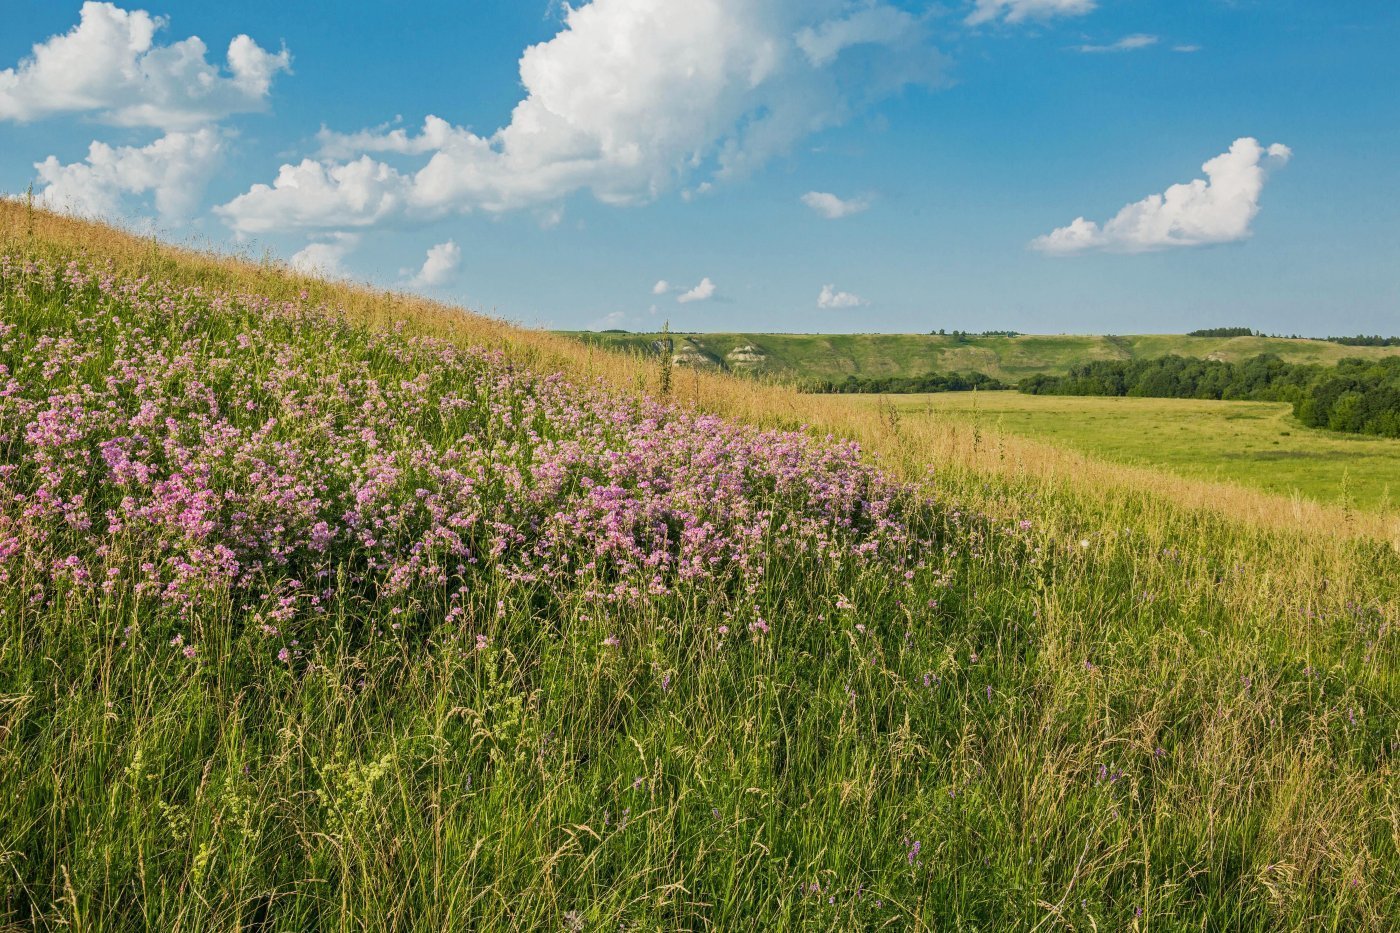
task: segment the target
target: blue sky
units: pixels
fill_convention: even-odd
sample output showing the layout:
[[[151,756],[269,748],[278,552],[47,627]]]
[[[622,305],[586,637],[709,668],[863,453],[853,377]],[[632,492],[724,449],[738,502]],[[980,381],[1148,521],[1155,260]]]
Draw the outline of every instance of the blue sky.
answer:
[[[1385,2],[1066,0],[962,0],[937,4],[883,0],[593,0],[574,9],[548,0],[343,4],[324,17],[286,1],[91,3],[8,0],[0,47],[0,191],[34,190],[57,208],[110,217],[169,237],[291,259],[304,267],[426,293],[530,325],[683,330],[1165,332],[1236,323],[1289,334],[1400,332],[1400,8]]]

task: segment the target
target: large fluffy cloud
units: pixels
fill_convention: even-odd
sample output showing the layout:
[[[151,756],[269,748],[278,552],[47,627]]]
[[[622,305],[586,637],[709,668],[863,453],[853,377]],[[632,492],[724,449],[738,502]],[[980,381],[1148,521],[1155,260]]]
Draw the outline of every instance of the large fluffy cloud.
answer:
[[[218,129],[206,128],[193,132],[172,132],[144,147],[113,147],[100,142],[92,142],[86,160],[65,165],[53,156],[36,165],[40,186],[40,198],[54,209],[84,216],[116,219],[125,215],[131,197],[152,194],[156,210],[164,222],[180,223],[193,215],[207,184],[218,167],[224,150],[224,136]]]
[[[233,222],[241,233],[264,233],[289,229],[326,229],[370,226],[400,212],[410,200],[412,181],[391,167],[366,155],[348,163],[322,163],[309,158],[296,165],[283,165],[271,187],[261,185],[218,210]]]
[[[76,27],[34,46],[31,57],[0,73],[0,119],[26,121],[66,113],[93,113],[103,120],[117,125],[153,127],[165,130],[187,130],[234,114],[263,108],[274,76],[291,65],[288,52],[269,53],[244,34],[231,41],[226,58],[226,72],[206,59],[207,46],[196,36],[166,45],[155,44],[155,35],[167,22],[142,10],[127,11],[107,2],[85,2]]]
[[[1251,223],[1260,210],[1260,198],[1269,167],[1285,165],[1292,153],[1288,147],[1278,143],[1265,148],[1255,138],[1238,138],[1229,151],[1206,162],[1203,167],[1206,178],[1171,186],[1167,191],[1128,205],[1103,226],[1082,217],[1032,242],[1033,247],[1045,253],[1062,255],[1094,250],[1137,252],[1231,242],[1249,238]]]
[[[497,212],[551,203],[581,189],[612,205],[645,202],[697,175],[721,179],[750,170],[807,135],[843,121],[859,106],[910,84],[938,80],[943,58],[930,45],[923,21],[883,0],[597,0],[567,9],[563,28],[553,39],[526,49],[519,63],[525,94],[506,126],[485,137],[430,115],[419,133],[381,129],[350,134],[322,133],[320,160],[284,166],[272,184],[259,184],[219,210],[236,231],[251,233],[295,227],[326,229],[374,222],[389,213],[420,219],[475,210]],[[428,158],[413,172],[402,172],[382,162],[356,165],[379,153]]]
[[[1000,20],[1010,23],[1015,23],[1031,19],[1046,19],[1057,16],[1075,16],[1087,14],[1096,8],[1097,0],[976,0],[976,5],[967,18],[968,24],[975,25]]]

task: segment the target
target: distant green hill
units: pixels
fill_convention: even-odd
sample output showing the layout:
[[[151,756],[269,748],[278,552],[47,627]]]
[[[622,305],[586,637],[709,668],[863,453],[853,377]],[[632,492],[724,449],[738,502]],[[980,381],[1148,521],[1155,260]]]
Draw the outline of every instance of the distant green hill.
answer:
[[[1346,357],[1375,358],[1400,354],[1400,347],[1356,347],[1315,340],[1262,337],[1217,338],[1176,335],[1084,336],[1075,335],[995,337],[912,334],[803,334],[713,333],[672,335],[677,363],[782,378],[839,380],[850,374],[868,377],[917,376],[932,372],[980,372],[1011,383],[1035,374],[1063,375],[1072,366],[1090,361],[1159,357],[1167,354],[1238,361],[1265,353],[1276,354],[1288,362],[1330,364]],[[607,348],[652,354],[660,352],[660,333],[602,332],[565,332],[569,336]]]

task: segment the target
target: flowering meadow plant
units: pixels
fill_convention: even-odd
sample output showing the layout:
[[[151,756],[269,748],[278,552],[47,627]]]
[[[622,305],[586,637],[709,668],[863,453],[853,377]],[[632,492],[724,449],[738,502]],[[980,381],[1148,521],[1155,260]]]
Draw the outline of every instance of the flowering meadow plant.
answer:
[[[579,375],[539,372],[410,319],[398,327],[367,327],[288,280],[275,288],[203,287],[184,258],[159,276],[33,243],[0,252],[0,927],[119,929],[783,929],[1078,928],[1385,929],[1400,909],[1395,791],[1398,561],[1384,548],[1348,544],[1352,583],[1334,583],[1342,561],[1272,560],[1283,547],[1182,511],[1006,483],[936,464],[927,482],[897,482],[849,440],[748,425]]]
[[[324,308],[118,279],[71,263],[63,267],[0,259],[0,289],[7,307],[46,308],[23,327],[0,322],[0,582],[22,586],[30,601],[120,599],[140,603],[142,615],[179,628],[212,593],[230,599],[263,623],[273,655],[351,595],[420,629],[459,619],[481,624],[502,585],[531,600],[558,602],[566,593],[598,605],[643,603],[661,597],[705,598],[742,613],[773,568],[804,560],[904,572],[920,546],[909,526],[910,494],[862,463],[856,447],[799,433],[749,430],[715,418],[520,372],[499,356],[428,338],[355,330]]]

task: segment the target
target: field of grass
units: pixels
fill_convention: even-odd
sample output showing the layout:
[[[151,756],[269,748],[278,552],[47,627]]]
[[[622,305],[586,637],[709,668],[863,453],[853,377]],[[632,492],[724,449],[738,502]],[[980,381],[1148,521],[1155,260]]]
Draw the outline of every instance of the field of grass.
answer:
[[[1038,439],[1119,462],[1165,468],[1182,475],[1243,484],[1288,497],[1299,495],[1321,502],[1384,511],[1400,506],[1400,441],[1310,429],[1294,420],[1290,404],[1262,402],[1233,402],[1140,398],[1032,396],[1011,392],[956,393],[890,396],[885,399],[907,417],[953,418],[994,430]],[[879,401],[849,396],[851,404],[880,405]]]
[[[1238,361],[1269,352],[1289,362],[1330,364],[1347,357],[1373,358],[1400,353],[1400,347],[1350,347],[1319,341],[1261,337],[1201,338],[1178,335],[965,337],[918,334],[706,334],[672,335],[677,351],[687,363],[781,379],[841,380],[850,374],[867,377],[918,376],[933,372],[981,372],[1010,383],[1035,374],[1063,375],[1072,366],[1090,361],[1148,358],[1170,355]],[[660,334],[568,332],[569,336],[599,346],[652,355]]]
[[[1010,434],[703,373],[677,373],[667,398],[655,364],[508,327],[428,302],[319,282],[277,268],[179,250],[3,203],[0,210],[0,560],[0,925],[83,929],[1390,929],[1400,909],[1396,750],[1400,680],[1400,539],[1391,520],[1084,457]]]

